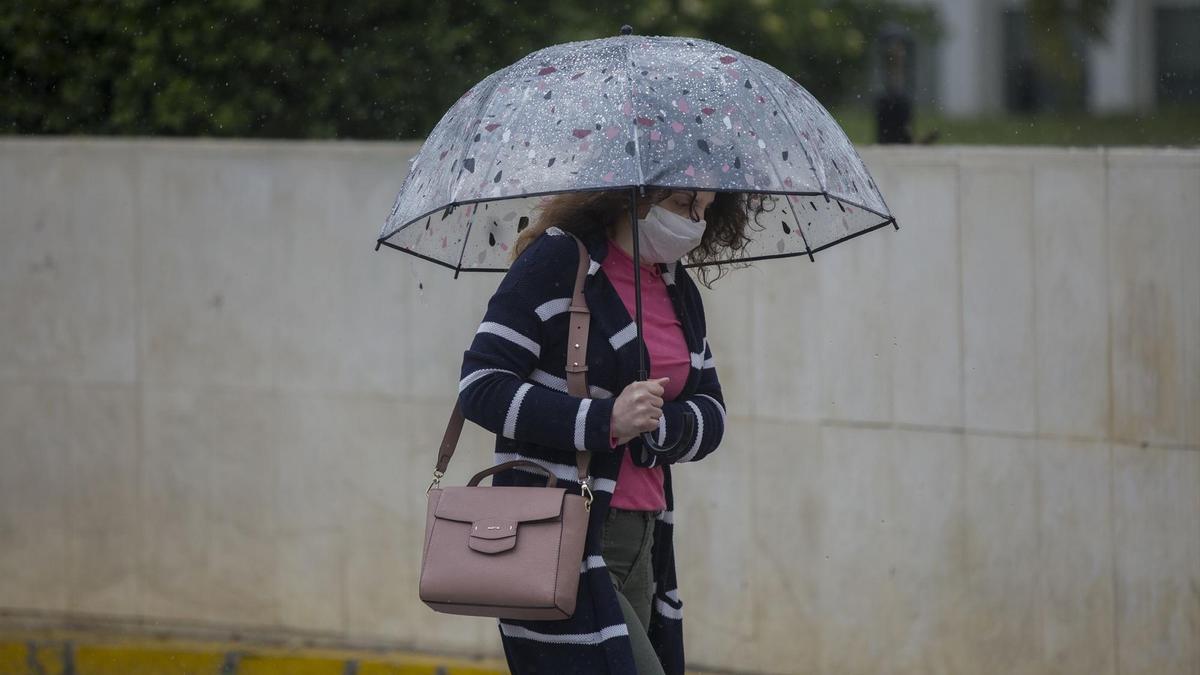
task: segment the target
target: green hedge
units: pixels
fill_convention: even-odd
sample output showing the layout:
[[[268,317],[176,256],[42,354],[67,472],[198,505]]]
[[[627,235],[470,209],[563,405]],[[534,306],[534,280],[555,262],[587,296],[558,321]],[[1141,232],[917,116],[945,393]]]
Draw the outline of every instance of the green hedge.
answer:
[[[901,8],[891,0],[646,0],[635,3],[607,3],[591,0],[531,1],[324,0],[273,3],[261,0],[186,0],[168,3],[143,0],[0,0],[0,131],[25,134],[90,134],[392,139],[424,137],[451,103],[476,81],[533,50],[559,42],[615,35],[622,23],[631,23],[638,33],[692,35],[712,39],[774,64],[804,84],[823,101],[851,100],[863,83],[873,35],[882,23],[895,18],[927,34],[937,30],[927,12]]]

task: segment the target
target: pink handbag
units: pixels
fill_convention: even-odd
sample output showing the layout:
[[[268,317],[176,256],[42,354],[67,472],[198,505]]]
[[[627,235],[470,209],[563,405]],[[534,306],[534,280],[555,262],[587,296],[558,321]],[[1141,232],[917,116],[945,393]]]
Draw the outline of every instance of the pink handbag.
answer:
[[[436,611],[454,614],[530,620],[562,620],[573,615],[592,496],[587,482],[590,452],[576,452],[576,462],[582,495],[569,494],[549,471],[529,460],[510,461],[478,472],[464,487],[440,487],[440,481],[456,448],[464,421],[460,407],[456,404],[441,444],[433,481],[428,491],[427,519],[419,588],[420,599]],[[580,262],[570,309],[569,344],[577,346],[566,370],[568,389],[572,396],[586,397],[586,350],[590,315],[582,292],[590,258],[579,239]],[[547,474],[546,487],[479,487],[480,479],[515,466]]]

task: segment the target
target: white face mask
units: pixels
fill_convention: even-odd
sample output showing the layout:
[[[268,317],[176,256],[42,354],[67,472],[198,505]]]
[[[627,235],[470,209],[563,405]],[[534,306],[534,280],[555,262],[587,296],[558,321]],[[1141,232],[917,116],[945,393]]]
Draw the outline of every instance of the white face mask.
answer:
[[[674,263],[700,244],[706,227],[705,220],[694,221],[687,217],[681,216],[659,205],[653,205],[645,218],[639,220],[639,240],[640,256],[645,262],[664,263]]]

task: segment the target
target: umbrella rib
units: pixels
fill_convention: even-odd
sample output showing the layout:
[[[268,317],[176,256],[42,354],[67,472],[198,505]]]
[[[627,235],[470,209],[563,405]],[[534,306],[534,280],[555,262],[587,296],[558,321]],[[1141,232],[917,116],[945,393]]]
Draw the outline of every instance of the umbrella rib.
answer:
[[[491,104],[493,96],[502,79],[501,75],[505,70],[497,71],[479,84],[481,85],[488,83],[488,79],[492,79],[491,87],[486,96],[479,99],[484,103],[477,109],[476,131],[479,127],[479,123],[485,118],[484,114]],[[468,134],[463,140],[463,147],[458,160],[460,175],[463,163],[466,158],[471,145]],[[458,191],[463,181],[458,181],[449,192],[450,204],[456,204]],[[474,176],[473,171],[469,175]]]
[[[460,251],[460,256],[457,264],[455,268],[455,273],[454,277],[456,280],[462,269],[462,263],[474,222],[479,216],[477,205],[472,211],[471,218],[468,222],[467,228]]]
[[[450,264],[432,257],[395,244],[389,241],[382,240],[377,243],[399,251],[400,251],[449,269],[453,271],[454,267]]]
[[[634,160],[637,168],[638,186],[644,186],[645,180],[642,165],[640,147],[633,108],[634,103],[633,77],[631,68],[632,60],[631,50],[628,43],[630,39],[625,39],[625,65],[628,96],[630,105],[631,115],[626,121],[630,131],[634,145]]]
[[[689,269],[714,265],[748,263],[752,262],[806,255],[802,250],[793,253],[771,254],[741,258],[732,258],[723,260],[709,261],[701,263],[689,263],[681,266]],[[836,245],[890,225],[895,225],[895,219],[889,217],[874,226],[858,231],[834,241],[823,245],[813,250],[813,253],[821,252]],[[810,256],[810,260],[816,260]]]
[[[894,217],[889,217],[876,225],[853,233],[819,247],[815,252],[819,252],[836,245],[882,228],[890,224],[895,226],[896,222]]]
[[[803,138],[795,127],[790,117],[780,103],[779,99],[775,94],[775,89],[773,83],[759,75],[759,80],[763,85],[774,104],[784,118],[804,153],[814,177],[823,194],[828,194],[828,189],[821,176],[817,171],[812,157],[804,143]]]
[[[797,214],[795,212],[795,206],[789,198],[784,200],[791,208],[791,213],[796,227],[796,231],[800,234],[810,261],[814,261],[813,253],[802,230]],[[784,184],[777,168],[768,151],[766,159],[766,162],[770,167],[775,176],[778,185],[783,186]],[[743,107],[738,97],[732,97],[733,104],[736,105],[742,116],[749,125],[751,117]],[[763,80],[762,76],[757,76],[761,84]],[[792,127],[794,133],[795,129]]]

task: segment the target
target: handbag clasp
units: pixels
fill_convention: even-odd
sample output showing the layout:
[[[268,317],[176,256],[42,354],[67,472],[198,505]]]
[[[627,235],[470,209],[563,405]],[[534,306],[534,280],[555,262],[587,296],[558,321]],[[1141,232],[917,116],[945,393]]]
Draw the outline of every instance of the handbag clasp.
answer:
[[[585,510],[590,511],[593,499],[593,494],[590,487],[586,481],[580,481],[581,488],[581,492],[585,500]]]

